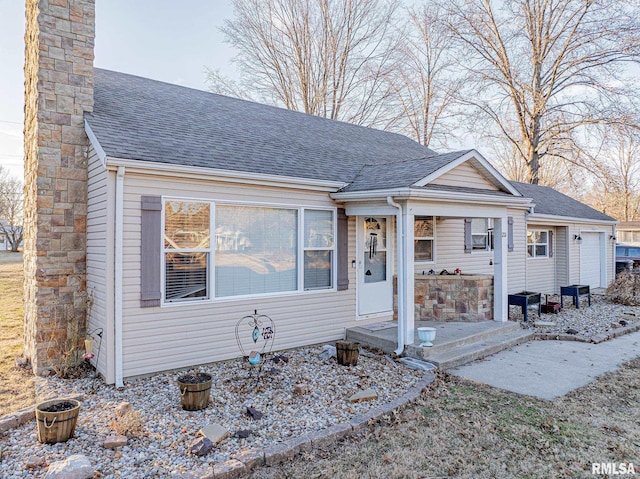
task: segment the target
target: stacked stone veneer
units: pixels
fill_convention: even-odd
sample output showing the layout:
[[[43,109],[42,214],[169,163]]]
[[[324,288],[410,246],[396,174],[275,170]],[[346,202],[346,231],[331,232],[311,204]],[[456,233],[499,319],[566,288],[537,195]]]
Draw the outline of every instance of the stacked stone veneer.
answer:
[[[50,365],[62,351],[57,345],[77,335],[80,343],[84,338],[86,311],[85,273],[87,194],[87,138],[84,131],[84,113],[93,110],[93,71],[95,24],[95,0],[26,0],[25,65],[25,127],[24,268],[25,355],[30,358],[37,374]]]
[[[475,276],[467,275],[459,276],[455,275],[445,276],[438,275],[434,276],[415,276],[415,319],[426,321],[473,321],[488,320],[493,318],[493,277],[482,275]],[[397,284],[394,279],[394,304],[397,305]]]

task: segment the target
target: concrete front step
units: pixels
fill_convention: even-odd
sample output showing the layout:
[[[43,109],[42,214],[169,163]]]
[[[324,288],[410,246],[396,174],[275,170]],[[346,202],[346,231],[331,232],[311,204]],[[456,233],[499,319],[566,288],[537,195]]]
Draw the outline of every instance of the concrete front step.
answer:
[[[434,353],[429,353],[425,360],[434,364],[439,368],[444,370],[454,368],[468,363],[497,353],[523,343],[533,338],[534,333],[518,328],[518,331],[510,331],[482,340],[461,345]]]
[[[499,338],[511,333],[515,333],[523,330],[517,322],[507,322],[503,323],[490,321],[485,322],[469,323],[447,323],[417,322],[415,327],[426,326],[436,327],[436,337],[431,347],[419,347],[420,341],[416,331],[416,340],[413,345],[407,345],[404,352],[405,356],[427,359],[451,350],[456,349],[468,344],[478,343],[493,338]]]

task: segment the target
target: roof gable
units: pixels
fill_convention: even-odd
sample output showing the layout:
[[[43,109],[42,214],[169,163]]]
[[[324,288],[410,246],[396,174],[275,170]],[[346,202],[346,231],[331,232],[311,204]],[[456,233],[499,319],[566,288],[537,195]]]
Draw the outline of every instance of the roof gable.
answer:
[[[474,163],[474,159],[470,159],[431,181],[429,185],[436,185],[460,187],[471,187],[495,191],[501,190],[496,184],[485,176]]]
[[[418,181],[412,186],[421,187],[429,185],[434,185],[460,187],[472,187],[478,189],[485,189],[493,191],[500,191],[507,192],[515,196],[521,196],[520,192],[489,163],[480,153],[475,150],[467,150],[464,154],[449,162]]]

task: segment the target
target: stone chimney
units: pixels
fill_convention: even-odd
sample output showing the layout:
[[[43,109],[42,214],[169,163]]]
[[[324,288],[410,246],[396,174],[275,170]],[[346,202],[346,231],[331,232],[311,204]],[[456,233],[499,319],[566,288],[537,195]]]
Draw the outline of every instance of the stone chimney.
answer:
[[[86,327],[86,280],[85,276],[87,189],[87,152],[88,140],[85,134],[83,113],[93,110],[93,70],[95,27],[95,0],[26,0],[25,101],[24,147],[25,153],[24,226],[24,340],[25,354],[31,361],[35,372],[39,374],[62,357],[70,342],[77,343],[81,350]]]

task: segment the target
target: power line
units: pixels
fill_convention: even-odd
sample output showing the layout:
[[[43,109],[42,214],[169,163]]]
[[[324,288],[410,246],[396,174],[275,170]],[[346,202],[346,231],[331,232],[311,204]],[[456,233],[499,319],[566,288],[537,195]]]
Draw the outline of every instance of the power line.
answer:
[[[23,123],[22,122],[8,121],[4,120],[0,120],[0,123],[13,124],[19,125],[23,125]]]

